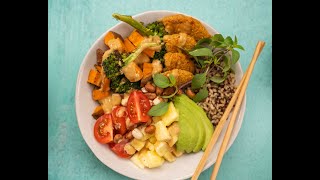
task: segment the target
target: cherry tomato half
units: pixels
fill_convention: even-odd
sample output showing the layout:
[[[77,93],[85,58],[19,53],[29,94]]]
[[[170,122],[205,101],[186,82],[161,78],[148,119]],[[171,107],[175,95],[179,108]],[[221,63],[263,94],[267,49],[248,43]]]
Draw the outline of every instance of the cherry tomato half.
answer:
[[[109,143],[109,146],[113,152],[119,156],[119,157],[124,158],[128,158],[131,156],[129,155],[125,152],[124,147],[128,141],[129,140],[125,139],[123,140],[119,143],[113,143],[115,142]]]
[[[116,106],[112,111],[113,125],[116,132],[116,134],[121,134],[121,135],[125,134],[127,130],[126,125],[126,120],[125,120],[128,114],[127,112],[127,108],[123,106]]]
[[[113,141],[113,131],[112,122],[112,118],[111,114],[105,114],[101,116],[96,120],[96,122],[94,126],[94,135],[97,141],[104,144],[108,143]]]
[[[128,99],[127,108],[129,117],[132,123],[146,122],[151,118],[148,114],[149,109],[150,111],[151,106],[149,100],[146,95],[144,95],[141,91],[137,90],[136,90],[132,92],[131,93]]]

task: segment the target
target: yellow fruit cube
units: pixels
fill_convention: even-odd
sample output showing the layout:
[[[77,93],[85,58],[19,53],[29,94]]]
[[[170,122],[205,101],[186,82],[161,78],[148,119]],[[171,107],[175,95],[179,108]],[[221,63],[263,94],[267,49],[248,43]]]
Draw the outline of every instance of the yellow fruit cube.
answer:
[[[143,126],[145,127],[142,127],[140,131],[142,132],[143,136],[140,140],[145,141],[147,140],[155,134],[149,134],[145,132],[145,128],[147,127]]]
[[[149,168],[153,168],[161,166],[164,162],[165,160],[156,153],[153,151],[146,151],[139,155],[140,160],[144,166],[148,167]]]
[[[154,144],[154,142],[155,144],[157,140],[155,136],[153,136],[148,139],[150,143]]]
[[[159,156],[163,156],[168,152],[170,152],[170,149],[167,143],[166,142],[158,141],[154,144],[154,147],[156,152]]]
[[[124,147],[125,152],[130,155],[133,155],[136,151],[136,150],[132,145],[131,147],[130,143],[127,143]]]
[[[160,116],[165,125],[166,126],[167,126],[171,125],[174,121],[178,121],[179,114],[177,110],[175,108],[172,102],[171,103],[170,101],[168,110],[164,115]]]
[[[144,146],[146,142],[144,141],[139,140],[134,138],[131,142],[132,143],[130,143],[132,147],[133,147],[138,151],[140,151]]]
[[[164,121],[160,121],[155,124],[156,129],[155,132],[155,136],[158,141],[168,141],[172,138],[171,137],[164,123],[162,122]]]
[[[142,169],[144,169],[145,166],[143,165],[139,158],[139,156],[140,155],[136,154],[134,155],[129,159],[135,164],[135,165]]]
[[[145,146],[147,148],[152,151],[156,150],[155,149],[154,144],[153,144],[148,141]]]
[[[168,152],[164,154],[164,157],[167,161],[172,162],[176,160],[176,157],[170,152]]]

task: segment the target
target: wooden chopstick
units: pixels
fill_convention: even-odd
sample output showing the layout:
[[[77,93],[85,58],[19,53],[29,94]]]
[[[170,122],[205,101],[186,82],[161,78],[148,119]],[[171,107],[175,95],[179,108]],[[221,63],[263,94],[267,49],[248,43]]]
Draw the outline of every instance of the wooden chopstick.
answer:
[[[231,135],[234,125],[236,119],[244,97],[248,83],[254,67],[255,63],[265,44],[265,42],[259,41],[256,47],[256,49],[252,59],[252,64],[251,62],[247,72],[248,73],[245,78],[244,83],[241,88],[240,93],[235,106],[234,109],[234,110],[231,116],[230,122],[227,129],[221,146],[219,151],[216,163],[215,163],[213,171],[211,176],[211,180],[215,180],[219,170],[224,154],[231,136]]]
[[[255,63],[264,46],[265,43],[263,41],[259,41],[248,69],[246,71],[237,89],[227,107],[224,113],[215,129],[215,130],[207,147],[192,177],[192,180],[197,180],[206,162],[208,157],[214,146],[220,134],[233,107],[240,93],[244,86],[244,85],[246,81],[246,85],[244,89],[241,101],[242,101],[246,87],[247,87],[248,81],[250,77]],[[218,170],[225,150],[220,149],[216,164],[215,165],[216,172],[215,172],[216,174]],[[238,113],[241,102],[236,104],[240,104],[237,110],[236,111],[236,106],[235,108],[232,116],[236,117]],[[216,176],[215,174],[211,174],[214,175],[210,178],[215,178]],[[221,159],[219,163],[218,161],[219,156],[219,154]],[[228,128],[228,130],[231,123],[232,117],[231,119]],[[220,164],[216,167],[217,162]],[[221,154],[220,151],[223,152],[221,158]],[[227,143],[225,143],[225,149],[226,147]],[[230,131],[229,129],[231,136],[231,129]],[[230,136],[228,140],[229,141]]]

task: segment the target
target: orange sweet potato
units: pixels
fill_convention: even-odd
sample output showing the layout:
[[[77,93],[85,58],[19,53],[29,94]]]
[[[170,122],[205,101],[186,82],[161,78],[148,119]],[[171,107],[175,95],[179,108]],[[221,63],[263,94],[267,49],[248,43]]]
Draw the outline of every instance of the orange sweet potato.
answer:
[[[110,91],[110,81],[106,76],[103,80],[103,82],[101,86],[101,89],[103,92]]]
[[[123,39],[121,35],[115,32],[111,31],[110,31],[105,35],[104,39],[104,43],[108,46],[108,42],[112,39],[120,38],[123,42]]]
[[[135,50],[136,48],[130,41],[127,37],[125,40],[124,38],[124,44],[126,48],[126,52],[130,53],[131,52]]]
[[[110,95],[108,94],[111,92],[107,91],[103,91],[100,89],[96,89],[92,91],[92,96],[93,100],[100,100]]]
[[[155,50],[149,49],[145,49],[143,52],[151,58],[153,58],[155,53]]]
[[[125,46],[123,42],[120,38],[115,38],[117,39],[113,39],[109,40],[107,44],[110,49],[118,50],[120,53],[127,51],[126,50]]]
[[[100,87],[101,81],[101,75],[97,70],[93,69],[91,69],[89,73],[88,79],[87,82],[97,86]]]
[[[153,68],[152,63],[143,63],[143,76],[141,80],[141,86],[144,86],[150,79],[151,81],[152,75]]]
[[[97,106],[92,114],[92,116],[96,119],[97,119],[104,114],[104,112],[102,106],[100,105],[101,106]]]
[[[102,71],[102,66],[95,64],[94,66],[99,73],[103,72]]]
[[[133,44],[136,46],[138,46],[144,38],[141,34],[136,31],[138,30],[134,30],[130,35],[128,38],[132,43]]]
[[[101,65],[102,61],[102,57],[104,53],[105,52],[101,49],[99,47],[96,51],[97,63],[99,65]]]

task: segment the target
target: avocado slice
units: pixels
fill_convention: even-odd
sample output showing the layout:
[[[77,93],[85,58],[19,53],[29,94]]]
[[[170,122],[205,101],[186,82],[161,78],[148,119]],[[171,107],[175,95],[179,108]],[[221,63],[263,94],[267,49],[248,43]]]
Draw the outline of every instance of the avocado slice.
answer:
[[[188,153],[190,153],[193,149],[197,142],[198,138],[197,136],[198,132],[194,131],[193,125],[191,125],[190,117],[188,117],[188,115],[184,113],[179,111],[179,120],[178,122],[180,130],[178,137],[178,142],[177,140],[176,146],[179,151],[185,151]]]
[[[177,96],[176,96],[174,100],[175,107],[179,110],[179,126],[184,126],[185,120],[184,122],[184,117],[186,117],[188,122],[193,122],[188,125],[193,125],[191,129],[180,129],[180,131],[177,144],[177,149],[180,145],[182,149],[186,147],[189,151],[191,149],[190,145],[186,145],[185,141],[189,141],[191,143],[195,143],[192,150],[194,152],[198,152],[200,149],[205,150],[211,138],[214,129],[212,124],[206,115],[206,114],[203,109],[185,95],[184,94]],[[191,132],[198,132],[197,141],[195,142],[190,140],[194,138],[190,133]],[[182,142],[178,143],[180,139],[181,141]],[[188,132],[183,132],[187,130]],[[182,118],[182,122],[180,122],[181,120]],[[185,148],[186,152],[188,152]]]

